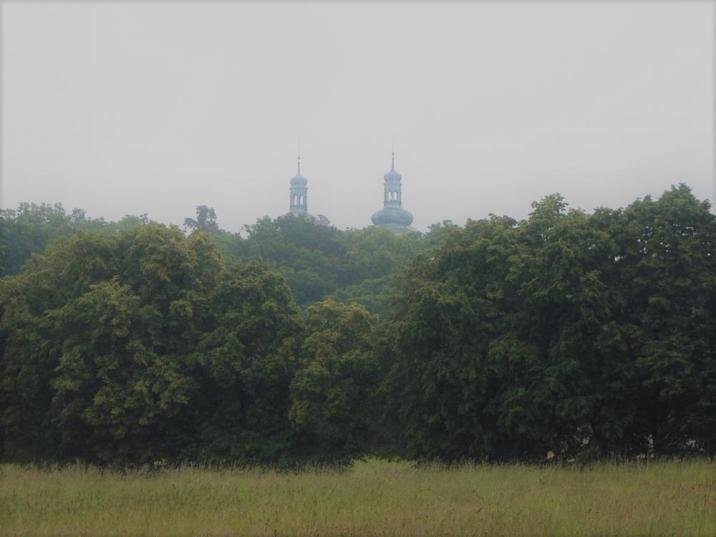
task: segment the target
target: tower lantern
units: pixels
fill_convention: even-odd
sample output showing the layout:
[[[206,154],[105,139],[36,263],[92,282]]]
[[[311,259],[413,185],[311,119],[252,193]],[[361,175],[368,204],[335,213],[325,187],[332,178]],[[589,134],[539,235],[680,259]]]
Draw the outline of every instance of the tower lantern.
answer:
[[[295,215],[306,215],[308,211],[307,206],[307,193],[308,189],[307,185],[308,181],[305,177],[301,175],[301,158],[298,154],[297,161],[297,175],[292,178],[290,182],[290,203],[289,212]]]
[[[399,234],[414,230],[410,226],[413,220],[413,215],[408,211],[402,208],[402,175],[395,170],[395,155],[393,152],[391,160],[391,168],[389,172],[384,175],[384,208],[373,214],[372,221],[374,225],[384,228]]]

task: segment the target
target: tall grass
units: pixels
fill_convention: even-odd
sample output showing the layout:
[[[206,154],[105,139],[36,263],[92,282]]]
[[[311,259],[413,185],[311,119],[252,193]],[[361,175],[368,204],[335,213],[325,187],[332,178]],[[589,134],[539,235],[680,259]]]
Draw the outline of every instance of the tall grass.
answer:
[[[0,465],[0,534],[18,536],[237,536],[290,535],[313,536],[363,535],[382,536],[475,535],[492,536],[716,536],[716,463],[704,461],[633,464],[600,464],[585,470],[557,467],[468,465],[455,468],[415,467],[410,464],[370,460],[343,472],[315,471],[294,474],[255,470],[213,470],[185,468],[152,474],[137,472],[117,473],[82,467],[42,470],[12,465]]]

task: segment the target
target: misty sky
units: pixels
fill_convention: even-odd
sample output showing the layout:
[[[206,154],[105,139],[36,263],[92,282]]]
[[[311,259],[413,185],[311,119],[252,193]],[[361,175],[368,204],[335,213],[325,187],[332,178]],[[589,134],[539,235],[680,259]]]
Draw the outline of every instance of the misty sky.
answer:
[[[326,215],[337,227],[364,227],[382,204],[382,176],[389,168],[393,138],[403,182],[403,206],[415,214],[415,228],[448,218],[458,223],[492,213],[526,217],[532,201],[559,190],[574,207],[622,206],[646,194],[659,194],[673,183],[686,181],[700,199],[713,198],[713,4],[705,3],[377,3],[168,3],[14,3],[3,4],[3,208],[25,201],[61,203],[110,219],[146,212],[157,221],[180,224],[200,203],[215,207],[221,226],[234,231],[264,215],[277,216],[288,211],[288,182],[295,173],[297,139],[301,139],[304,175],[309,178],[309,212]]]

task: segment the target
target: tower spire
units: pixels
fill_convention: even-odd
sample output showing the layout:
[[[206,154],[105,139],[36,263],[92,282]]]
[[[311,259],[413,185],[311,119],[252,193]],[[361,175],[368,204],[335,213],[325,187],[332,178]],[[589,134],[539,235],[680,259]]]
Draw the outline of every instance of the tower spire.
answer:
[[[395,170],[395,152],[394,147],[391,153],[391,170],[384,175],[384,192],[383,209],[373,214],[372,221],[374,225],[388,229],[396,233],[403,233],[413,230],[409,227],[413,220],[413,215],[408,211],[402,208],[402,175]]]
[[[306,178],[301,175],[301,165],[300,138],[297,150],[297,175],[290,180],[290,205],[289,209],[292,214],[296,215],[307,214],[307,193],[308,189],[307,184],[308,182]]]
[[[301,171],[300,167],[301,163],[301,140],[300,135],[297,140],[297,171],[298,171],[297,175],[301,176]]]
[[[395,171],[395,136],[394,134],[391,138],[391,171]]]

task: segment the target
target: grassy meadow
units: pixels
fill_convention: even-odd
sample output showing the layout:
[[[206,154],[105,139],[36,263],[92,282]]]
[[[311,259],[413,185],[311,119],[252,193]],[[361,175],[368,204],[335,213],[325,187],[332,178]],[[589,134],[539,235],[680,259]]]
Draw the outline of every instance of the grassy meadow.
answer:
[[[118,473],[82,467],[43,470],[13,465],[0,465],[0,534],[16,536],[255,536],[274,535],[328,536],[359,535],[384,536],[459,535],[510,536],[716,536],[716,462],[702,461],[637,464],[599,464],[587,469],[552,467],[470,465],[457,468],[419,467],[405,463],[372,460],[358,463],[346,471],[314,471],[295,473],[253,470],[214,470],[187,468],[152,473],[140,472]]]

